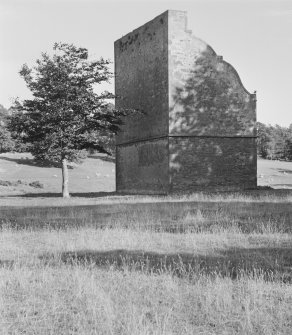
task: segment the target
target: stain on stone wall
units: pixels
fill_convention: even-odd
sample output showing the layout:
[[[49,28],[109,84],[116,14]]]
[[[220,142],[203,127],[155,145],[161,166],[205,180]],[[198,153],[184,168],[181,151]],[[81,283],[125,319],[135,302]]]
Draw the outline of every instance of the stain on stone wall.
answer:
[[[168,139],[161,139],[159,140],[145,141],[117,146],[116,157],[117,189],[121,192],[136,193],[163,194],[168,192]]]

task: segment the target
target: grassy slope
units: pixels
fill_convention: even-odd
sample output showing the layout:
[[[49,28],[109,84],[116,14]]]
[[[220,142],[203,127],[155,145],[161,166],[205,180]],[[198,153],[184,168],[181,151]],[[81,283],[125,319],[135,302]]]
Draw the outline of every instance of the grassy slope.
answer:
[[[34,160],[30,154],[8,153],[6,154],[0,154],[0,180],[15,181],[20,180],[27,183],[34,181],[39,181],[44,185],[44,189],[38,189],[22,184],[15,186],[0,186],[0,191],[3,196],[8,195],[18,195],[40,193],[61,193],[61,169],[53,167],[43,167],[34,165]],[[113,162],[97,158],[93,156],[75,168],[69,170],[69,183],[70,191],[74,193],[103,192],[111,192],[115,190],[115,166]],[[102,158],[103,156],[98,156]]]
[[[120,197],[112,194],[115,190],[115,164],[104,157],[100,156],[93,156],[89,158],[82,164],[70,170],[69,175],[70,180],[69,184],[70,192],[74,195],[74,199],[66,200],[59,199],[61,188],[61,170],[54,167],[42,167],[34,165],[34,161],[29,154],[8,153],[6,154],[0,154],[0,181],[14,181],[21,180],[23,183],[15,186],[0,186],[0,206],[6,205],[33,206],[37,205],[44,206],[69,205],[84,204],[94,204],[102,202],[139,201],[153,201],[152,197]],[[292,162],[286,162],[263,160],[258,160],[258,186],[267,186],[284,190],[280,192],[271,192],[271,198],[289,194],[289,189],[292,189]],[[27,184],[33,181],[40,181],[45,187],[41,189],[33,188]],[[192,200],[199,200],[203,197],[197,196],[193,196]]]
[[[258,162],[258,185],[261,186],[267,185],[272,187],[276,189],[292,189],[292,162],[278,161],[273,161],[269,160],[259,159]]]
[[[50,167],[42,167],[35,165],[31,155],[30,154],[8,153],[6,154],[0,154],[0,180],[16,181],[20,180],[27,183],[38,180],[45,185],[44,189],[38,190],[26,185],[22,185],[11,187],[5,187],[1,186],[1,194],[5,195],[15,194],[44,193],[59,193],[61,188],[61,169]],[[115,166],[114,162],[106,160],[106,157],[100,156],[92,156],[70,171],[70,192],[75,193],[100,192],[113,192],[115,189]],[[268,185],[274,188],[292,188],[292,162],[273,161],[258,159],[258,184],[261,186]]]

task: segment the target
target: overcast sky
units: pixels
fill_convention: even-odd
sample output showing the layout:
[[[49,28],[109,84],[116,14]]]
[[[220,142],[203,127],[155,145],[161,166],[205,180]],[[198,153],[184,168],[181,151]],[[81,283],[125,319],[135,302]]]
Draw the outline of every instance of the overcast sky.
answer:
[[[188,14],[188,26],[196,36],[206,41],[211,47],[237,70],[245,87],[251,92],[256,90],[258,100],[257,109],[258,121],[266,123],[287,126],[292,123],[292,0],[191,0],[187,1],[145,0],[127,1],[118,0],[0,0],[0,103],[8,108],[16,96],[22,99],[29,97],[29,93],[22,78],[18,74],[21,65],[26,63],[31,67],[43,51],[51,51],[54,42],[65,42],[88,48],[92,57],[114,58],[113,42],[168,9],[186,10]],[[107,88],[113,92],[113,83]]]

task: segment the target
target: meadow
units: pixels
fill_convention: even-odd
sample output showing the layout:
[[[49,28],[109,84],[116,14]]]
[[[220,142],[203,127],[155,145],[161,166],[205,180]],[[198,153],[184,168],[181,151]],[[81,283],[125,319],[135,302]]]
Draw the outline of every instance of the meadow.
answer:
[[[57,197],[57,186],[54,167],[32,167],[31,162],[26,165],[19,163],[24,174],[16,174],[24,182],[15,186],[2,186],[5,191],[0,199],[0,334],[186,334],[292,334],[292,191],[288,189],[290,165],[286,162],[264,162],[265,172],[259,171],[263,177],[259,178],[263,187],[265,178],[283,186],[278,189],[262,189],[241,193],[203,193],[169,196],[119,196],[112,193],[110,181],[95,192],[85,184],[94,178],[99,180],[91,166],[99,161],[92,157],[80,170],[70,171],[71,176],[85,176],[82,192],[76,192],[77,178],[72,181],[74,196],[67,201]],[[17,180],[9,166],[0,165],[8,173],[1,180]],[[35,189],[27,184],[34,178],[45,184],[44,189]],[[110,174],[113,163],[101,159],[105,174]],[[35,173],[31,173],[26,177],[26,168],[34,169]],[[40,177],[45,168],[51,174]],[[19,164],[15,161],[4,160],[6,164]]]

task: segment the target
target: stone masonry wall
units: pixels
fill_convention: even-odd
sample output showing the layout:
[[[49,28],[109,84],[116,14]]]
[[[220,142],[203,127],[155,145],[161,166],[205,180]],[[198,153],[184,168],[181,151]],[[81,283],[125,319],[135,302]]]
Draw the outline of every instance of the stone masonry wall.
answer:
[[[135,140],[147,139],[168,134],[168,46],[167,44],[168,16],[166,12],[146,24],[123,37],[115,42],[115,93],[123,99],[116,99],[116,107],[121,107],[138,109],[143,112],[127,118],[127,122],[117,137],[117,144],[126,143]]]
[[[116,158],[117,164],[116,173],[117,191],[133,193],[165,193],[182,191],[211,190],[237,190],[256,187],[257,164],[256,159],[256,96],[245,89],[235,69],[220,56],[207,44],[193,35],[187,28],[186,12],[178,11],[167,11],[154,19],[115,42],[116,95],[122,97],[115,102],[118,108],[135,108],[143,111],[125,119],[125,124],[117,137]]]
[[[256,158],[257,160],[255,138],[244,138],[236,137],[231,138],[193,137],[173,137],[169,139],[170,151],[170,192],[187,191],[216,190],[234,190],[251,189],[256,187]]]
[[[179,135],[210,136],[256,136],[256,129],[255,96],[251,94],[244,88],[236,71],[231,65],[224,61],[221,56],[217,56],[214,50],[206,43],[193,35],[191,31],[187,30],[187,19],[186,12],[176,11],[169,11],[169,30],[168,34],[169,46],[169,134]]]
[[[256,187],[257,164],[256,157],[256,97],[244,88],[237,73],[233,67],[222,59],[208,44],[194,36],[191,31],[187,30],[187,18],[185,12],[177,11],[169,11],[169,28],[168,33],[169,57],[169,116],[170,156],[169,160],[170,168],[170,192],[183,191],[191,191],[208,189],[217,190],[236,190]]]
[[[117,149],[117,153],[116,160],[117,164],[116,169],[117,177],[116,175],[117,190],[120,192],[134,193],[163,194],[168,192],[168,138],[158,140],[137,142],[137,143],[120,146]]]
[[[168,47],[167,43],[168,19],[168,13],[164,13],[115,42],[115,94],[121,97],[115,101],[117,108],[133,108],[142,111],[127,118],[122,130],[116,138],[116,159],[117,163],[116,174],[116,187],[118,192],[137,193],[166,193],[168,189],[168,142],[167,138],[168,132]],[[152,139],[165,137],[159,141]]]

